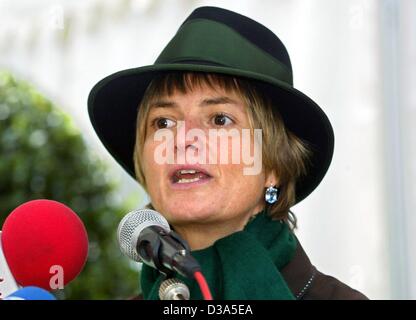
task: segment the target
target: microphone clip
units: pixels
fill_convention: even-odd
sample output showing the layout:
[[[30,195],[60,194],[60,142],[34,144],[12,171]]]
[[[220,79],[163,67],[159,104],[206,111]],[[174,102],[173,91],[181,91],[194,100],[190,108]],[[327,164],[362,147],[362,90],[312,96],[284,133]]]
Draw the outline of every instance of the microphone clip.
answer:
[[[190,249],[188,244],[176,232],[172,231],[167,232],[165,229],[159,226],[150,226],[142,231],[140,235],[136,250],[141,260],[147,264],[158,270],[168,278],[170,278],[174,276],[175,271],[188,278],[192,278],[195,271],[200,270],[200,267],[198,263],[190,254]]]

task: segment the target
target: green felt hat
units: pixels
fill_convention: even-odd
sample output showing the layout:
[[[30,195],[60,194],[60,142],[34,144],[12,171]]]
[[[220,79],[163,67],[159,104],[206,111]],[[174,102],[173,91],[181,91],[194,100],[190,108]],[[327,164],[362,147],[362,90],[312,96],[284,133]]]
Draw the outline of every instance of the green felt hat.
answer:
[[[92,88],[88,100],[88,111],[93,126],[101,141],[111,154],[131,176],[135,178],[133,156],[136,133],[136,120],[139,104],[148,85],[155,76],[176,71],[187,71],[216,73],[249,79],[271,98],[282,117],[286,127],[297,136],[308,143],[313,153],[308,175],[298,180],[296,186],[296,202],[301,201],[318,186],[328,169],[332,158],[334,146],[334,136],[332,127],[326,115],[314,101],[293,87],[292,69],[288,52],[278,37],[266,27],[247,17],[231,11],[215,7],[201,7],[194,10],[182,24],[170,42],[166,46],[153,65],[127,69],[110,75],[100,81]]]

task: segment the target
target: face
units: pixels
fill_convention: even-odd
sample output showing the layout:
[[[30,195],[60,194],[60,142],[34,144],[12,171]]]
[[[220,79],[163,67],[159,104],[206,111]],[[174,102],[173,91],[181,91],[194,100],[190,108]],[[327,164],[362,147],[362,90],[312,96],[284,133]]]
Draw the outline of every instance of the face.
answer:
[[[253,175],[244,174],[244,168],[248,166],[241,157],[239,161],[231,161],[233,148],[231,137],[227,137],[229,144],[225,146],[217,140],[217,146],[213,145],[209,135],[215,132],[233,132],[242,135],[243,129],[247,130],[250,126],[247,107],[238,95],[224,90],[218,87],[214,89],[204,85],[184,94],[176,91],[170,96],[159,97],[151,103],[146,125],[146,135],[142,158],[142,166],[148,191],[152,204],[172,225],[234,223],[237,228],[245,223],[250,216],[263,209],[264,203],[264,190],[272,181],[266,178],[263,170]],[[162,146],[170,146],[174,159],[174,163],[164,163],[160,161]],[[190,131],[202,134],[207,138],[189,138]],[[222,153],[228,153],[228,161],[219,160]],[[162,132],[166,133],[166,139],[162,140],[156,138]],[[250,151],[253,151],[255,141],[251,135]],[[208,158],[210,154],[216,155],[216,162]],[[242,155],[243,142],[239,144],[239,154]],[[195,164],[195,158],[206,159]]]

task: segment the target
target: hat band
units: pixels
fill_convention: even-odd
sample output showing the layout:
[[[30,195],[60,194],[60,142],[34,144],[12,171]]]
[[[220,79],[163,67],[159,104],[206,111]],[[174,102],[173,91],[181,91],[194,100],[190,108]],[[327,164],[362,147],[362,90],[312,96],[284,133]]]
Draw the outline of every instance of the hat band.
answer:
[[[177,59],[179,60],[171,61],[171,63],[185,64],[204,65],[211,66],[228,67],[222,64],[209,61],[199,60],[193,59],[195,60],[185,59]]]
[[[204,19],[195,19],[183,24],[174,37],[168,44],[157,59],[155,64],[162,64],[177,63],[184,60],[203,61],[233,68],[240,69],[265,75],[270,76],[276,79],[293,85],[292,74],[290,70],[281,62],[246,39],[233,29],[221,23],[215,21]]]

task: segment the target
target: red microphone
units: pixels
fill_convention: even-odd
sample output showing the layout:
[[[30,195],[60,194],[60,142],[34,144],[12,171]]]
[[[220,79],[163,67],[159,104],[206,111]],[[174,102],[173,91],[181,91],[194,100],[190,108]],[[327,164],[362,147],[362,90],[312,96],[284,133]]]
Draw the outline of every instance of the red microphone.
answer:
[[[51,287],[51,280],[55,274],[63,277],[62,281],[64,285],[73,280],[82,270],[86,262],[88,251],[88,238],[86,230],[80,218],[69,208],[61,203],[50,200],[41,199],[27,202],[16,208],[5,220],[1,234],[1,241],[3,252],[9,268],[16,282],[21,286],[36,286],[49,290],[57,288]]]

